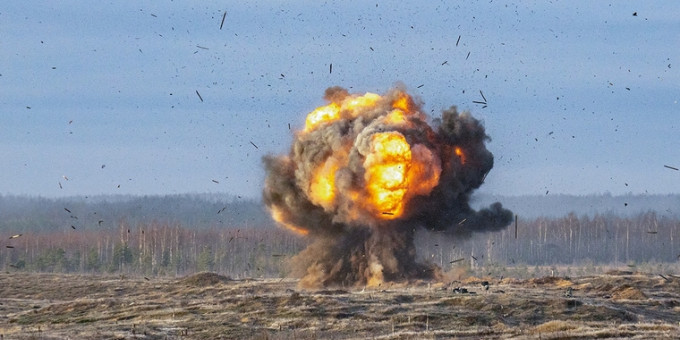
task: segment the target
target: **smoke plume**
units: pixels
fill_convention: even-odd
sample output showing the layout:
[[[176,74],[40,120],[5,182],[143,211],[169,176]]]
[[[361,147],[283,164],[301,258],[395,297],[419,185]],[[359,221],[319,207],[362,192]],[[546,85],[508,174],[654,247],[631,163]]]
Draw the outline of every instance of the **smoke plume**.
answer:
[[[308,113],[304,130],[296,132],[290,154],[264,157],[266,176],[263,197],[275,220],[284,227],[310,238],[311,244],[291,260],[302,279],[300,284],[309,287],[336,285],[363,285],[376,286],[384,282],[436,277],[440,269],[431,264],[417,262],[414,241],[416,228],[446,233],[458,237],[467,237],[473,233],[501,230],[510,223],[513,214],[498,202],[476,212],[468,205],[472,191],[480,186],[493,166],[493,155],[484,147],[488,138],[482,124],[467,112],[459,113],[455,106],[446,110],[430,125],[421,109],[422,104],[407,94],[403,88],[395,88],[383,95],[368,93],[362,95],[352,94],[342,87],[330,87],[324,94],[328,104]]]

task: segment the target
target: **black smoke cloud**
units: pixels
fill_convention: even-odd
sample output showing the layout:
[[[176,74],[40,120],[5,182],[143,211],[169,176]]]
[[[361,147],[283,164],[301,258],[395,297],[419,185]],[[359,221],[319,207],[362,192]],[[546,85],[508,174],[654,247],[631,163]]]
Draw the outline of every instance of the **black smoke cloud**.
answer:
[[[455,237],[468,237],[474,233],[500,230],[510,224],[513,214],[498,202],[476,212],[469,204],[471,193],[480,186],[493,166],[493,156],[484,145],[489,139],[481,122],[466,112],[459,113],[454,106],[446,110],[429,125],[421,109],[422,104],[408,96],[403,88],[398,87],[389,91],[372,105],[349,112],[341,110],[338,118],[309,130],[297,132],[289,155],[264,157],[266,173],[263,200],[279,223],[310,238],[311,244],[291,260],[295,273],[302,277],[300,285],[311,287],[335,285],[378,285],[383,282],[437,277],[439,270],[435,265],[417,262],[414,240],[416,228],[449,234]],[[438,182],[428,191],[404,196],[404,214],[392,219],[366,207],[363,196],[367,185],[367,160],[370,156],[372,135],[390,132],[402,135],[410,146],[412,157],[429,165],[423,171],[425,178],[438,178]],[[334,166],[329,174],[336,192],[332,202],[317,202],[310,193],[317,170],[329,164]],[[357,96],[340,87],[333,87],[326,90],[324,98],[331,103],[341,104]],[[396,123],[386,117],[397,107],[408,107],[407,119]],[[407,98],[407,106],[394,104],[400,99]]]

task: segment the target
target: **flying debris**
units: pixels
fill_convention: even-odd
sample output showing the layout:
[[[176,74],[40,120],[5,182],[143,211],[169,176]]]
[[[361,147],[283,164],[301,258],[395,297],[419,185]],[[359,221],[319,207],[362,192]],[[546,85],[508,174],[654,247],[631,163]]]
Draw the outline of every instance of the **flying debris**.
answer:
[[[332,63],[330,63],[329,68],[329,73],[332,74],[333,67]]]
[[[13,239],[21,237],[23,234],[15,234],[17,235],[13,235],[9,237],[9,239]]]
[[[218,181],[214,179],[210,180],[214,183],[219,184],[219,181]]]
[[[250,142],[251,146],[252,145],[257,149],[259,149],[259,147],[251,141]]]
[[[220,30],[222,30],[224,22],[226,18],[227,13],[226,10],[223,14],[223,15],[220,26]]]
[[[72,213],[71,210],[67,209],[69,208],[65,208],[63,209],[69,213]]]
[[[326,105],[317,108],[308,114],[303,129],[295,133],[289,154],[277,156],[268,155],[263,158],[266,174],[262,199],[279,225],[310,240],[307,248],[292,258],[293,271],[302,277],[300,286],[315,287],[332,285],[377,286],[385,282],[438,277],[441,270],[433,264],[419,262],[416,256],[415,235],[417,229],[439,232],[451,237],[466,238],[475,233],[501,230],[510,224],[513,214],[498,202],[477,211],[469,206],[470,197],[493,166],[493,156],[484,145],[488,138],[482,123],[467,112],[460,112],[453,106],[443,111],[440,117],[430,120],[423,111],[421,101],[410,96],[401,85],[382,95],[373,93],[353,94],[341,87],[330,87],[325,92]]]
[[[197,89],[196,91],[195,91],[201,102],[203,102],[203,98],[202,97],[198,91]]]
[[[667,165],[664,165],[664,167],[674,170],[679,171],[680,169],[678,169],[678,168]]]

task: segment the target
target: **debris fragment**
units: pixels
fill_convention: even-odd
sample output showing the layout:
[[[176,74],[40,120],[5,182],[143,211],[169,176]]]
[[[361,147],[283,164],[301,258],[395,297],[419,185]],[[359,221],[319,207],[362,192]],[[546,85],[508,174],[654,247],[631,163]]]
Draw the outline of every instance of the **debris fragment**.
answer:
[[[63,209],[69,213],[72,213],[71,210],[67,209],[69,208],[65,208]]]
[[[421,88],[425,85],[424,84],[420,84],[422,85],[417,86],[417,88]]]
[[[222,30],[225,19],[227,14],[227,13],[226,10],[223,14],[223,15],[220,26],[220,30]]]
[[[332,74],[332,63],[330,63],[329,69],[329,73]]]
[[[6,248],[10,248],[10,249],[14,248],[14,246],[8,245],[7,244]]]
[[[466,55],[466,59],[467,61],[469,57],[471,52],[468,52],[467,57]]]
[[[219,181],[212,179],[212,183],[213,181],[214,183],[219,184]]]
[[[461,38],[461,35],[459,35],[456,43],[456,45],[457,47]]]
[[[383,215],[395,215],[393,213],[389,212],[382,212]]]
[[[674,170],[679,171],[680,169],[678,169],[678,168],[667,165],[664,165],[664,167]]]
[[[197,90],[195,91],[199,98],[202,103],[203,101],[203,99],[199,92]]]
[[[249,141],[251,145],[252,145],[257,149],[258,149],[260,148],[251,141]]]
[[[460,259],[453,260],[449,262],[450,264],[462,261],[465,259],[463,258],[458,258]]]
[[[448,61],[444,61],[441,65],[443,66],[444,65],[448,63]]]
[[[22,236],[22,234],[15,234],[17,235],[10,236],[9,239],[14,239]]]
[[[487,100],[484,95],[482,91],[480,90],[479,89],[480,94],[482,97],[485,103],[487,102]]]

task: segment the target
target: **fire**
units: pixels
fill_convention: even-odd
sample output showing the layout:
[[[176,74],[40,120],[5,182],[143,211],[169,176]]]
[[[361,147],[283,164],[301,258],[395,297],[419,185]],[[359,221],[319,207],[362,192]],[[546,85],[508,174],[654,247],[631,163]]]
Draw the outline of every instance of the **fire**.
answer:
[[[399,109],[405,112],[412,112],[412,101],[409,95],[403,92],[398,93],[398,98],[394,101],[392,105],[395,109]]]
[[[350,117],[355,118],[361,109],[369,108],[374,107],[377,102],[383,98],[380,95],[373,93],[368,92],[362,96],[351,96],[343,101],[342,110],[346,110],[350,112]]]
[[[310,199],[312,202],[320,205],[328,211],[332,209],[335,196],[335,173],[338,169],[338,165],[333,162],[334,159],[329,159],[324,165],[317,169],[310,185]]]
[[[415,232],[419,226],[426,230],[446,232],[451,235],[468,235],[476,231],[500,230],[509,224],[514,214],[497,203],[478,212],[469,206],[470,193],[479,186],[493,165],[493,156],[484,146],[486,136],[483,125],[467,112],[459,113],[453,105],[430,123],[419,100],[415,100],[400,87],[392,89],[382,96],[374,93],[350,94],[346,89],[337,86],[326,89],[324,96],[328,103],[313,110],[307,115],[304,128],[296,133],[288,155],[268,155],[263,158],[266,172],[263,200],[280,226],[309,238],[311,244],[291,261],[292,273],[303,277],[299,284],[308,287],[343,285],[378,286],[385,282],[415,278],[430,279],[438,277],[438,268],[432,264],[419,262],[416,256]],[[460,227],[459,220],[466,220],[465,227]]]
[[[400,217],[403,212],[403,199],[408,188],[407,175],[411,158],[410,146],[403,135],[397,132],[381,133],[372,135],[371,152],[366,158],[364,165],[366,172],[365,176],[370,202],[376,212],[384,219],[392,219]]]
[[[462,149],[461,148],[457,146],[454,150],[455,154],[460,158],[461,162],[461,164],[465,164],[466,163],[466,159],[465,154],[464,154]]]
[[[367,108],[373,107],[378,101],[382,99],[380,95],[369,92],[361,96],[351,95],[345,98],[339,103],[334,102],[324,106],[317,108],[309,114],[306,119],[305,132],[311,131],[323,124],[333,122],[338,120],[344,116],[351,119],[356,118],[361,112]]]
[[[363,154],[364,186],[358,191],[339,193],[335,183],[337,171],[348,166],[348,153],[354,145],[350,143],[333,147],[333,151],[324,162],[313,170],[307,195],[312,203],[322,207],[329,212],[335,209],[337,195],[343,195],[358,203],[348,211],[352,217],[361,216],[367,213],[381,220],[390,220],[402,217],[408,201],[415,196],[428,194],[438,183],[441,167],[439,160],[428,148],[421,144],[410,145],[404,135],[396,130],[371,134],[369,151]],[[318,108],[308,114],[304,133],[310,132],[325,124],[329,124],[342,119],[354,119],[361,116],[374,115],[377,108],[381,108],[379,121],[397,127],[411,126],[408,117],[419,114],[415,109],[412,98],[404,92],[398,92],[392,98],[391,102],[379,95],[370,92],[363,95],[348,95],[340,100]],[[364,213],[354,211],[364,209]]]
[[[311,112],[306,118],[306,122],[305,131],[310,131],[314,129],[321,124],[334,121],[340,118],[340,108],[336,103],[332,103],[325,106],[320,107]]]
[[[276,207],[272,207],[271,212],[272,218],[286,228],[292,231],[301,235],[307,235],[309,234],[309,230],[299,227],[287,222],[286,221],[283,214],[283,213],[284,212]]]
[[[364,165],[366,169],[365,177],[370,204],[375,215],[383,219],[395,219],[401,217],[404,213],[404,205],[413,197],[417,195],[427,195],[438,184],[441,168],[439,162],[429,149],[420,144],[411,146],[399,131],[373,134],[371,152],[366,158]]]

